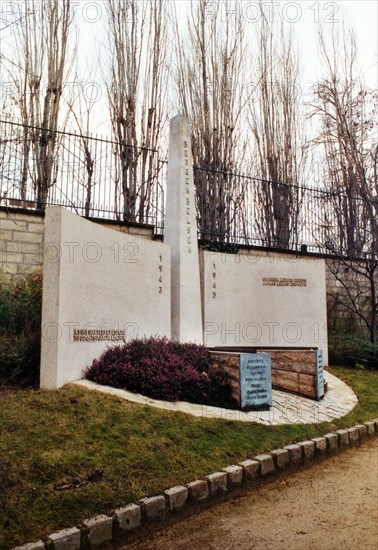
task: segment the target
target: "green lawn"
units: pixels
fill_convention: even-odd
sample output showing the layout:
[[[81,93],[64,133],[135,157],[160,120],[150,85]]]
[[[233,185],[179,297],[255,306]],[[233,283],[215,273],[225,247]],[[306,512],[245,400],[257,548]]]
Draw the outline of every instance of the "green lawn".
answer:
[[[47,535],[55,530],[74,525],[84,519],[100,513],[108,513],[114,508],[173,485],[183,483],[244,459],[252,457],[259,452],[374,418],[378,416],[378,372],[362,371],[335,368],[329,370],[344,380],[354,389],[359,398],[359,404],[350,414],[330,424],[278,426],[272,427],[211,419],[202,419],[128,403],[122,400],[68,385],[59,391],[5,390],[0,391],[1,406],[0,493],[0,548],[6,548]]]

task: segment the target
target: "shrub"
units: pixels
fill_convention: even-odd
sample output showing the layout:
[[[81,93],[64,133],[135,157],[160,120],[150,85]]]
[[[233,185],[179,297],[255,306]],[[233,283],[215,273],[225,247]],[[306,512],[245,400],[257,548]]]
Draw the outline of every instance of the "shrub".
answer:
[[[37,383],[39,378],[41,327],[42,291],[42,276],[40,271],[27,276],[16,283],[2,284],[0,290],[0,384],[10,384],[28,385]]]
[[[210,355],[206,347],[201,345],[180,343],[171,341],[166,338],[152,338],[135,339],[126,344],[109,348],[85,370],[84,374],[86,378],[97,383],[125,389],[145,395],[149,397],[171,401],[182,400],[203,404],[221,405],[235,408],[236,404],[231,397],[231,390],[227,382],[225,374],[209,376]]]
[[[329,360],[330,364],[343,366],[360,367],[371,369],[378,369],[378,344],[373,344],[365,337],[357,335],[347,334],[330,336],[328,345],[329,347]]]

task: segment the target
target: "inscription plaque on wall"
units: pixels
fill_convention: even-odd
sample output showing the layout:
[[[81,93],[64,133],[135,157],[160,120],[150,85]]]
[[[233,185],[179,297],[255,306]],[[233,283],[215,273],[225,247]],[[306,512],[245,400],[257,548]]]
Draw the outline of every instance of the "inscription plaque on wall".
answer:
[[[316,398],[319,399],[323,397],[324,397],[324,382],[323,359],[323,354],[322,350],[317,350],[316,353]]]
[[[73,336],[73,342],[93,342],[106,341],[119,342],[125,340],[126,336],[126,330],[115,330],[111,329],[107,330],[97,329],[74,329]]]
[[[262,282],[263,286],[268,286],[291,287],[307,287],[307,279],[297,278],[293,278],[263,277]]]
[[[272,388],[271,365],[271,356],[267,353],[257,353],[255,354],[240,354],[240,405],[242,409],[247,408],[262,408],[272,406]]]

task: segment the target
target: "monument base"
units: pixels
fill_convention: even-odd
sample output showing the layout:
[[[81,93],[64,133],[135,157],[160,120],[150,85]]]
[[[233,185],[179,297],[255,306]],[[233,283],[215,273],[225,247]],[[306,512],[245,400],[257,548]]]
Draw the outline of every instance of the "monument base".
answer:
[[[288,349],[266,348],[245,348],[219,347],[217,348],[212,348],[211,353],[214,363],[218,368],[222,368],[229,377],[229,382],[232,388],[232,396],[236,399],[240,393],[239,356],[246,354],[259,352],[270,355],[271,359],[271,367],[272,385],[274,388],[317,400],[318,401],[324,397],[325,390],[323,369],[322,354],[321,350],[311,349]]]

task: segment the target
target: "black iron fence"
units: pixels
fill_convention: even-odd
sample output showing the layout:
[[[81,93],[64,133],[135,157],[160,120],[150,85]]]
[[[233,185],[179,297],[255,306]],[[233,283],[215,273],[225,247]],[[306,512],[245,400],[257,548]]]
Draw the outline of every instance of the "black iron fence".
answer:
[[[351,196],[337,190],[316,188],[270,181],[229,172],[200,167],[195,167],[194,177],[197,194],[197,211],[200,237],[205,241],[218,243],[247,245],[287,250],[305,250],[309,252],[354,256],[359,256],[364,253],[377,255],[378,251],[372,249],[378,243],[378,197]]]
[[[164,194],[166,182],[166,161],[159,160],[159,150],[142,147],[132,147],[124,143],[93,136],[47,130],[7,121],[0,121],[0,205],[43,211],[47,205],[62,205],[81,215],[144,224],[153,224],[157,234],[163,234],[164,222]],[[296,251],[306,249],[310,252],[360,254],[377,241],[378,198],[351,197],[337,191],[269,181],[230,172],[201,167],[194,167],[199,238],[210,243],[248,245]]]
[[[322,232],[324,200],[327,196],[327,192],[311,188],[264,180],[243,175],[206,168],[197,168],[194,171],[197,194],[197,204],[200,233],[202,240],[296,250],[303,244],[315,249],[319,248],[319,242],[323,242]]]
[[[157,233],[162,233],[164,214],[164,190],[166,162],[160,160],[158,150],[145,147],[132,147],[126,144],[96,136],[48,130],[8,121],[0,121],[0,205],[26,208],[42,211],[49,205],[62,205],[83,216],[118,220],[135,223],[153,224]]]

